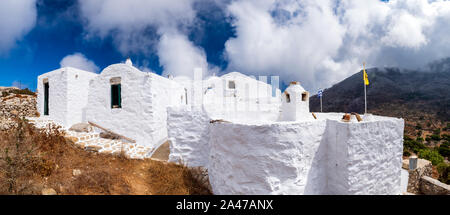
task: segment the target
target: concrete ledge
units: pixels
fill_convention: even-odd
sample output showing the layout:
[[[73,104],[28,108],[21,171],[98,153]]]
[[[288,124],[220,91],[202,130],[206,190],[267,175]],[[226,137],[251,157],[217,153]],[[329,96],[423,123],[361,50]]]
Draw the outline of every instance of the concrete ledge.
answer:
[[[421,176],[420,190],[423,194],[428,195],[450,195],[450,185],[445,184],[437,180],[427,176],[423,176],[422,178]]]

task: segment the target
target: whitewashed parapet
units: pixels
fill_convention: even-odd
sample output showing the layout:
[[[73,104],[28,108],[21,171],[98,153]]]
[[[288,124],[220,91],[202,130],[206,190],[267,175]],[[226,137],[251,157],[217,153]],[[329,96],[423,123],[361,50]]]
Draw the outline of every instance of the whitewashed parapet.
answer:
[[[403,137],[404,123],[403,119],[389,118],[385,117],[382,119],[374,121],[355,123],[349,123],[333,120],[327,120],[328,167],[327,169],[328,193],[333,194],[401,194],[401,175],[403,144]]]
[[[252,125],[221,122],[212,124],[210,128],[210,144],[209,175],[214,194],[321,194],[325,192],[326,182],[325,168],[326,160],[326,143],[321,141],[325,130],[326,120],[314,122],[278,123],[259,125]]]
[[[193,108],[186,106],[181,107],[168,108],[168,118],[167,123],[170,148],[169,162],[183,163],[191,167],[196,167],[200,166],[205,167],[208,165],[209,149],[209,122],[210,120],[205,111],[201,108]]]
[[[210,153],[208,171],[214,194],[401,194],[401,171],[402,161],[404,120],[400,119],[377,116],[376,120],[357,123],[332,120],[325,120],[294,122],[276,122],[269,124],[254,125],[233,123],[215,123],[210,126]]]

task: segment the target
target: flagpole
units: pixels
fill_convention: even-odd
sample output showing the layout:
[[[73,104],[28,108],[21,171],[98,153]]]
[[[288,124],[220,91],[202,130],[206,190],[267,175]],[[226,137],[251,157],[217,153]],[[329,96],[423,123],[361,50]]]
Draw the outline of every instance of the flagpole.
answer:
[[[366,89],[365,78],[363,80],[364,90],[365,104],[365,112],[364,114],[368,113],[367,112],[367,102]],[[365,61],[363,64],[364,70],[362,71],[365,71]],[[363,73],[363,77],[365,77],[365,73],[364,75]]]
[[[321,111],[322,113],[322,97],[321,95],[320,100]]]
[[[366,86],[364,82],[364,87],[365,101],[365,115],[367,112],[367,101],[366,90]]]

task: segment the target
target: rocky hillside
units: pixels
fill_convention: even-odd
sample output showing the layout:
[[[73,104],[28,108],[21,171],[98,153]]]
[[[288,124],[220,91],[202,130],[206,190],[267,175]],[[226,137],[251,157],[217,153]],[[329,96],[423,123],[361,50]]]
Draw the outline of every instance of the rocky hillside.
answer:
[[[20,118],[30,116],[37,116],[36,103],[36,94],[28,89],[21,90],[17,88],[13,87],[0,87],[0,130],[6,130],[10,128],[14,124],[12,118]]]
[[[397,68],[374,68],[366,70],[371,84],[367,87],[368,107],[368,112],[375,112],[381,109],[388,114],[391,111],[398,111],[390,105],[400,106],[400,109],[404,112],[403,116],[408,116],[409,111],[419,110],[425,113],[431,114],[443,121],[450,121],[450,58],[429,64],[428,67],[421,70],[409,70]],[[324,111],[364,112],[364,95],[362,75],[362,70],[339,83],[324,91],[323,96],[323,107]],[[315,96],[311,98],[310,106],[312,111],[316,111],[320,110],[320,103],[318,98]]]
[[[404,155],[418,154],[422,158],[432,161],[434,174],[437,179],[439,171],[439,180],[445,183],[450,183],[450,165],[448,161],[450,153],[450,57],[436,62],[431,63],[421,70],[409,70],[398,68],[373,68],[367,70],[370,84],[367,88],[367,105],[369,113],[380,115],[405,118],[405,123]],[[323,91],[323,112],[364,112],[364,94],[363,75],[361,71]],[[310,111],[315,112],[320,111],[320,100],[316,95],[310,98]]]
[[[444,129],[450,120],[450,58],[429,64],[426,68],[419,70],[409,70],[397,68],[374,68],[366,70],[371,84],[367,88],[367,100],[368,112],[388,116],[401,117],[406,120],[407,130],[408,134],[415,136],[416,127],[435,129],[439,128]],[[353,75],[329,88],[324,90],[323,97],[323,112],[364,112],[364,90],[362,76],[362,71]],[[320,99],[316,96],[312,96],[310,102],[310,109],[314,112],[320,111]]]

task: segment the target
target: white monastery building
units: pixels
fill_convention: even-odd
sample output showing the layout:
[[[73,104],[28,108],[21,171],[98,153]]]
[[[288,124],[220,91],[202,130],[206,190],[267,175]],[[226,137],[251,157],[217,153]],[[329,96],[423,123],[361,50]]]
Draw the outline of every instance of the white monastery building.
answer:
[[[69,67],[58,69],[44,74],[38,77],[37,89],[38,93],[37,98],[37,109],[41,116],[47,115],[52,119],[65,127],[69,127],[72,125],[86,120],[85,115],[87,104],[87,100],[89,93],[89,82],[97,76],[97,74]]]
[[[92,73],[72,68],[63,68],[38,76],[38,110],[42,118],[48,118],[67,128],[77,123],[90,122],[151,149],[145,157],[150,157],[154,151],[165,143],[169,144],[170,152],[168,161],[173,162],[183,162],[189,166],[206,168],[214,194],[400,194],[404,192],[401,178],[404,120],[367,114],[358,118],[353,114],[349,120],[342,121],[343,113],[309,113],[309,93],[297,82],[292,82],[283,93],[278,89],[277,78],[253,78],[237,72],[202,78],[201,70],[194,70],[194,80],[187,77],[162,77],[156,74],[143,72],[133,66],[129,59],[124,63],[110,65],[99,74]]]

